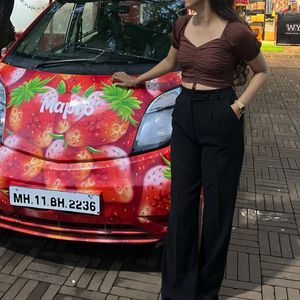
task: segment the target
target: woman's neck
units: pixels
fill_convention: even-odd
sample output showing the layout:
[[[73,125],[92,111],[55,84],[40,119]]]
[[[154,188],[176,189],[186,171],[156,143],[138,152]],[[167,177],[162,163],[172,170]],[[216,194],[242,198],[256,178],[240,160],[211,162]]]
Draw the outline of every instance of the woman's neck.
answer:
[[[210,5],[209,2],[210,1],[203,1],[193,8],[193,10],[198,14],[193,16],[193,17],[197,24],[208,25],[210,24],[218,18],[217,14],[212,10]]]

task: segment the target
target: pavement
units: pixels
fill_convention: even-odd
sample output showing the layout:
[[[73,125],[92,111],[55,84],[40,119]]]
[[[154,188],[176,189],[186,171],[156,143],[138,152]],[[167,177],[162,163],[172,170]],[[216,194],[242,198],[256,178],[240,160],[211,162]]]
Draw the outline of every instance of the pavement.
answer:
[[[282,47],[284,48],[284,54],[287,54],[299,56],[300,54],[300,45],[298,46],[279,46]]]
[[[266,53],[271,69],[271,75],[268,83],[253,100],[246,114],[245,140],[246,144],[245,155],[236,205],[225,274],[220,294],[220,299],[262,299],[266,300],[279,299],[300,300],[300,294],[300,111],[300,56],[290,50],[280,54]],[[24,235],[0,229],[0,300],[33,300],[90,299],[123,300],[135,299],[146,300],[158,300],[161,286],[160,268],[162,247],[146,246],[126,246],[87,244],[52,240]]]

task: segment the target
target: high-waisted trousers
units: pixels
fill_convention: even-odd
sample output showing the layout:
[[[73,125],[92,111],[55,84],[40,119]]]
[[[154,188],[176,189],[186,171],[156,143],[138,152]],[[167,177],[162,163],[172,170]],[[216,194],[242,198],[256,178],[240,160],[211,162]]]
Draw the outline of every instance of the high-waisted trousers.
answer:
[[[162,261],[162,300],[191,300],[218,299],[218,294],[224,275],[237,192],[244,154],[244,116],[238,118],[230,106],[237,97],[234,89],[230,87],[206,91],[189,89],[182,86],[182,90],[176,99],[175,106],[172,115],[171,156],[171,203],[167,233],[165,237]],[[200,202],[201,187],[203,187],[204,207],[201,213]]]

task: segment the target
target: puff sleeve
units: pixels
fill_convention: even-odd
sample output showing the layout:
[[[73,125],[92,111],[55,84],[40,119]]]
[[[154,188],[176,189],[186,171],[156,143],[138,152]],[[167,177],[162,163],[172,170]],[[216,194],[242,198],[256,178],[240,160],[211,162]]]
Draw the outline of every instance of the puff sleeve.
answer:
[[[179,47],[180,42],[180,38],[179,25],[179,19],[177,19],[174,23],[172,27],[172,30],[170,34],[169,35],[171,43],[172,46],[176,49],[180,48]]]
[[[237,27],[236,30],[236,39],[235,48],[237,56],[242,59],[246,61],[250,61],[257,57],[258,54],[260,53],[261,43],[257,38],[255,32],[254,32],[245,24],[240,23]]]
[[[181,17],[177,18],[172,27],[172,30],[170,34],[169,35],[171,43],[172,46],[176,49],[178,49],[180,44],[180,36],[183,29],[191,16],[189,15],[185,15],[183,16],[179,16]]]

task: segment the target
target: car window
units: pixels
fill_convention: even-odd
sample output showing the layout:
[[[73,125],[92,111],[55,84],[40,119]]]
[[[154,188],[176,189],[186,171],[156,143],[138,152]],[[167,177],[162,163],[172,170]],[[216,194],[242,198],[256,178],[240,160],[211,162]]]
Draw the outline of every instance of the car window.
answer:
[[[116,62],[131,63],[134,56],[160,60],[166,56],[170,47],[169,34],[176,19],[184,13],[184,3],[180,0],[150,0],[141,1],[125,0],[121,1],[115,0],[98,1],[76,0],[71,1],[57,0],[45,13],[15,49],[12,55],[43,60],[47,61],[61,59],[93,58],[97,52],[103,51],[109,48],[117,51],[104,53],[99,60],[99,64],[103,63],[107,64]],[[116,53],[124,53],[129,55],[130,59],[124,55],[120,55]],[[135,63],[144,63],[137,59]]]
[[[96,20],[98,9],[98,4],[96,3],[86,3],[83,11],[82,20],[82,29],[83,41],[87,40],[89,38],[93,35],[97,33],[95,28]]]
[[[74,7],[74,3],[67,3],[54,13],[44,32],[42,34],[39,40],[36,51],[40,53],[48,51],[53,51],[58,48],[63,46],[65,42],[66,32],[68,31],[68,27]]]

